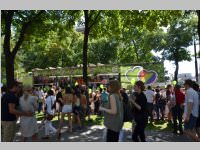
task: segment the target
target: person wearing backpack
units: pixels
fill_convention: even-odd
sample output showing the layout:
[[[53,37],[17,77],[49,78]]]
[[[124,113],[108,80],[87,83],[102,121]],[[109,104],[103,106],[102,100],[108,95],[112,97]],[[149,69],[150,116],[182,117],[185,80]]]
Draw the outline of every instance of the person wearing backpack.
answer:
[[[129,101],[129,97],[126,92],[126,89],[124,88],[123,87],[120,91],[123,101],[124,114],[124,118],[123,121],[126,122],[132,122],[133,120],[133,108],[131,102]]]

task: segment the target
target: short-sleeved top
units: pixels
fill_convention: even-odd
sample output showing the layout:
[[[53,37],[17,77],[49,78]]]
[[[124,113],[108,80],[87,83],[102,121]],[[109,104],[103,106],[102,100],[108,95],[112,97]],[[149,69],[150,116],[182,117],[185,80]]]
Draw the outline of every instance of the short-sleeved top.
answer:
[[[186,115],[188,111],[188,104],[189,102],[193,103],[192,108],[192,114],[194,117],[198,117],[199,113],[198,110],[199,112],[199,96],[198,94],[194,89],[190,88],[186,91],[185,98],[185,105],[184,114]]]
[[[142,108],[140,110],[136,108],[134,108],[134,112],[135,116],[141,116],[145,117],[147,114],[147,99],[144,93],[143,92],[141,93],[140,94],[135,92],[134,95],[136,98],[135,102]]]
[[[56,100],[56,97],[54,96],[48,96],[46,99],[45,103],[47,107],[47,113],[53,115],[54,113],[54,109],[53,111],[52,107]]]
[[[147,101],[149,103],[153,103],[154,95],[155,95],[153,91],[152,90],[148,90],[143,93],[146,95]]]
[[[15,108],[16,110],[19,106],[19,100],[17,96],[12,92],[8,92],[10,93],[6,93],[2,98],[1,103],[1,121],[16,121],[17,119],[16,115],[9,113],[9,104],[15,104]]]
[[[28,100],[25,100],[24,95],[20,98],[19,102],[19,106],[20,104],[21,111],[25,112],[30,111],[34,113],[37,107],[37,99],[39,99],[35,96],[29,95],[27,99]]]

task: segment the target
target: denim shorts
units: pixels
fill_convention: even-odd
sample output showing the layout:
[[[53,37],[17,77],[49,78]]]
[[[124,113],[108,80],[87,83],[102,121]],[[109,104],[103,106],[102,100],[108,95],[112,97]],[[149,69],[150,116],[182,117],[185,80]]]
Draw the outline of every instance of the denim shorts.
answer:
[[[184,123],[184,129],[187,130],[195,129],[196,127],[197,117],[195,117],[191,114],[188,122]]]

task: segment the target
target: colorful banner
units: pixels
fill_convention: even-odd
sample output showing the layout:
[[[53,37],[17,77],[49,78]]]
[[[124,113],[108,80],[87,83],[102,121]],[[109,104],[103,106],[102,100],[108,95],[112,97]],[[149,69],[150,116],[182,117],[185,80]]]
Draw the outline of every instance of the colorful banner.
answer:
[[[144,85],[152,85],[157,81],[162,81],[162,75],[159,80],[159,76],[160,74],[163,75],[165,70],[160,67],[162,65],[157,65],[157,67],[159,67],[156,71],[152,69],[156,69],[156,67],[152,65],[149,65],[148,67],[144,69],[142,66],[122,66],[120,67],[120,71],[122,87],[128,88],[128,89],[132,88],[136,81],[142,81],[146,84]],[[157,72],[158,70],[159,72],[159,73]]]

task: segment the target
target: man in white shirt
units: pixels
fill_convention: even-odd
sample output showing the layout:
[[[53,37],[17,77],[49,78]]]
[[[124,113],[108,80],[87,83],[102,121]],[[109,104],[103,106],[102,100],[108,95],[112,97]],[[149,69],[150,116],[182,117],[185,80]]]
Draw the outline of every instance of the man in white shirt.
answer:
[[[186,79],[184,85],[186,90],[185,99],[184,117],[184,127],[185,133],[193,139],[193,140],[196,139],[196,130],[195,132],[197,118],[198,118],[199,105],[198,94],[192,87],[193,87],[193,81],[189,79],[187,81]]]
[[[54,93],[52,90],[49,90],[48,93],[48,97],[46,99],[45,103],[47,116],[50,115],[54,116],[55,115],[55,111],[52,107],[56,100],[56,96],[55,98]],[[56,127],[55,129],[52,125],[51,119],[48,119],[48,116],[45,121],[45,136],[41,138],[44,139],[49,139],[50,132],[55,133],[57,132]]]
[[[150,122],[154,121],[153,120],[153,103],[155,98],[155,94],[152,89],[151,86],[148,86],[147,90],[143,93],[146,95],[147,100],[147,104],[148,116],[150,116]]]

